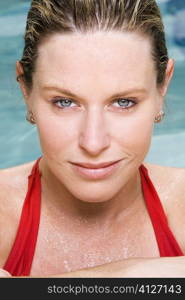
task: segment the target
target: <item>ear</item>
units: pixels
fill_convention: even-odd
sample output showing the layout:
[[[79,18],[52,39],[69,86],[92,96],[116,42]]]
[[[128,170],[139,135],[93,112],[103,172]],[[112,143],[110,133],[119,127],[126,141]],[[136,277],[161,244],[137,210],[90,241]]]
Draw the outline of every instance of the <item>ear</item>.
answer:
[[[16,73],[17,81],[18,81],[23,95],[25,99],[25,101],[27,101],[28,95],[28,91],[25,84],[24,79],[24,73],[23,68],[20,62],[18,60],[16,63]]]
[[[166,94],[170,83],[174,73],[174,61],[173,59],[169,59],[167,65],[165,77],[165,80],[161,88],[161,95],[164,97]]]

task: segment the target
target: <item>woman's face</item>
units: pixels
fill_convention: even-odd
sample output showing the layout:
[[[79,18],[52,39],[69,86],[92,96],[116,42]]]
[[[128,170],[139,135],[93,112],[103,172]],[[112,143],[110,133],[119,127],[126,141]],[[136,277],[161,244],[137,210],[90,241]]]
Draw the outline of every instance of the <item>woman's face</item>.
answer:
[[[156,85],[156,72],[151,53],[151,45],[149,39],[137,33],[101,32],[83,34],[77,33],[69,35],[57,34],[50,37],[39,46],[39,53],[36,65],[36,70],[33,76],[33,87],[28,96],[27,104],[32,111],[37,124],[44,161],[50,171],[69,192],[77,198],[87,202],[102,202],[112,198],[121,191],[129,180],[133,176],[144,159],[149,149],[155,116],[159,113],[162,106],[163,97]],[[95,166],[89,166],[79,167],[74,164],[98,164],[118,161],[120,162],[105,169],[100,166],[94,171]]]

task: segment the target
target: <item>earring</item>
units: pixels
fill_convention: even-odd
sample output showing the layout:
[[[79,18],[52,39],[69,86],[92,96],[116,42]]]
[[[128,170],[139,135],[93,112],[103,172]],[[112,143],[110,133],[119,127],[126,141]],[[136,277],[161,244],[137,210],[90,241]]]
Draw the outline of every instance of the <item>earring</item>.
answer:
[[[24,78],[24,74],[21,74],[16,77],[16,81],[19,82],[21,78]]]
[[[18,83],[21,77],[21,75],[20,75],[16,77],[16,80]]]
[[[160,123],[163,119],[165,115],[164,111],[162,109],[156,117],[155,116],[155,121],[153,122],[157,123]]]
[[[35,124],[36,123],[33,115],[32,111],[28,111],[26,116],[26,120],[32,124]]]

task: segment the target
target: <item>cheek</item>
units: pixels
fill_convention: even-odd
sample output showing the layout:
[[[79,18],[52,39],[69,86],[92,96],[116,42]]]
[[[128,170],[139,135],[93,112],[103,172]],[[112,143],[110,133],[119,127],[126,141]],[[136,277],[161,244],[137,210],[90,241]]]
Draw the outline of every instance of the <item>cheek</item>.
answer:
[[[70,148],[74,143],[77,137],[77,126],[75,126],[75,122],[68,120],[62,120],[62,118],[51,117],[53,116],[48,117],[44,116],[44,118],[38,118],[37,125],[37,127],[40,139],[40,142],[43,153],[58,155],[64,153],[64,151],[68,150],[68,152]]]
[[[153,119],[153,115],[151,114],[137,114],[139,115],[133,114],[119,121],[114,123],[114,130],[112,133],[112,135],[114,131],[116,141],[120,146],[123,150],[125,147],[128,151],[134,155],[145,156],[149,149],[150,144],[154,125]]]

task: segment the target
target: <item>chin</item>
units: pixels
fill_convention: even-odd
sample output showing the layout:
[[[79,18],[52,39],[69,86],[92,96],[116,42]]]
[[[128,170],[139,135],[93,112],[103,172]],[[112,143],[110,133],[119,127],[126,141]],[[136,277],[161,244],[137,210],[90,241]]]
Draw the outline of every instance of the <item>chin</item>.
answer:
[[[106,202],[110,200],[111,199],[107,196],[108,197],[104,197],[102,200],[102,197],[98,197],[100,198],[96,197],[92,198],[91,196],[91,198],[87,197],[84,197],[78,198],[79,200],[85,203],[102,203]]]
[[[111,191],[107,188],[100,188],[99,186],[99,189],[94,187],[92,190],[92,188],[86,189],[84,188],[80,189],[80,188],[76,191],[71,191],[71,194],[77,199],[78,199],[83,202],[90,203],[101,203],[106,202],[113,198],[117,193],[117,191],[114,191],[111,187]]]
[[[84,197],[78,197],[78,198],[81,202],[88,203],[101,203],[108,202],[110,200],[110,196],[109,198],[107,194],[107,197],[101,198],[103,197],[96,197],[92,198],[91,196],[91,198],[87,196],[88,197],[82,196]]]

